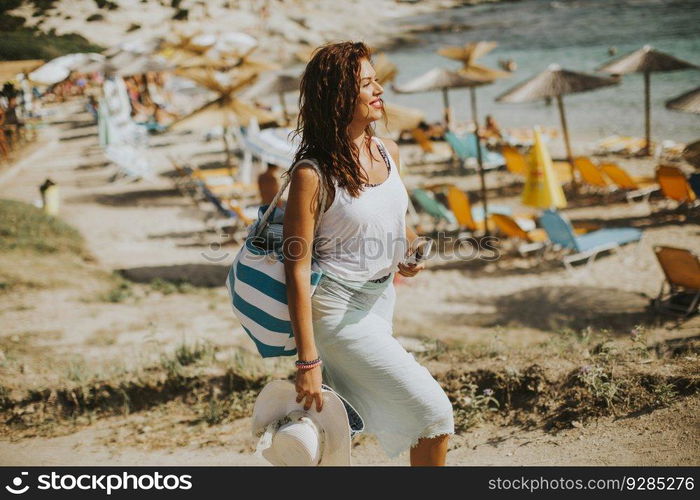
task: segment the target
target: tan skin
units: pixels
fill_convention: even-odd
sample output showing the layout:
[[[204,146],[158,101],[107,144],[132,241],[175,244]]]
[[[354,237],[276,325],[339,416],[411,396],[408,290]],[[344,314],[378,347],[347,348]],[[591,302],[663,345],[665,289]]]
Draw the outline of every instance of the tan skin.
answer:
[[[293,171],[285,210],[284,229],[284,255],[295,257],[284,259],[290,317],[293,327],[299,360],[312,360],[318,357],[312,325],[312,308],[310,296],[311,243],[313,239],[320,188],[319,179],[313,167],[300,165]],[[387,179],[387,170],[375,143],[367,138],[364,131],[369,124],[381,118],[383,104],[378,97],[384,92],[376,78],[376,74],[368,59],[361,61],[360,92],[354,116],[349,128],[350,136],[359,149],[359,164],[364,170],[370,184],[381,183]],[[297,402],[304,402],[304,409],[309,410],[314,403],[318,412],[322,411],[323,403],[321,388],[322,379],[320,366],[309,370],[298,370],[296,380]],[[448,443],[448,435],[431,438],[423,438],[410,452],[411,466],[427,466],[444,465]],[[399,263],[399,274],[406,277],[413,277],[425,268],[425,263],[408,266]],[[382,139],[397,165],[399,165],[399,150],[397,144],[389,139]],[[406,236],[410,248],[417,236],[414,230],[406,225]],[[328,194],[326,208],[333,202],[333,193]]]

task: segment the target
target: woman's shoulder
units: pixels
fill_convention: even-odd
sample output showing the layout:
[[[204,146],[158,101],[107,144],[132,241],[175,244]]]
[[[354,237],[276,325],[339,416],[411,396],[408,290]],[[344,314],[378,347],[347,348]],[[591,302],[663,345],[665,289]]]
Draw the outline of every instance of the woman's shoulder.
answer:
[[[317,170],[318,165],[314,159],[301,159],[293,166],[292,171],[288,173],[290,177],[291,182],[296,185],[302,185],[312,187],[318,186],[319,176]]]
[[[317,170],[318,165],[316,161],[312,159],[302,159],[297,162],[289,175],[290,175],[290,189],[310,194],[314,193],[318,190],[320,183],[319,170]],[[327,202],[334,200],[334,190],[327,178],[325,186],[327,206],[331,204]]]
[[[392,139],[387,137],[379,138],[386,148],[386,149],[393,158],[395,164],[399,164],[400,157],[398,144]]]

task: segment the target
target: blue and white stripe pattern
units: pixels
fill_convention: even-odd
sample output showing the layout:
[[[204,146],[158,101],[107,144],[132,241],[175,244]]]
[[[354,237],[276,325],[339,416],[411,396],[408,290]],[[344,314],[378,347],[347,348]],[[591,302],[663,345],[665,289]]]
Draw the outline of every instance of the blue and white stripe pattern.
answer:
[[[234,312],[246,332],[255,343],[258,350],[263,357],[287,356],[296,355],[296,347],[289,314],[283,258],[273,250],[268,251],[257,248],[248,239],[234,261],[228,275],[227,286],[232,302]],[[323,273],[314,261],[311,273],[311,294],[315,289]]]

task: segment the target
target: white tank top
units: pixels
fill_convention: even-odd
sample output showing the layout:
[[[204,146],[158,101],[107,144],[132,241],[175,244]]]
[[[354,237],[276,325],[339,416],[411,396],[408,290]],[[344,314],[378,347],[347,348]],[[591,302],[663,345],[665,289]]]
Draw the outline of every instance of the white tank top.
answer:
[[[397,167],[380,138],[373,137],[390,171],[386,180],[370,187],[366,186],[357,198],[353,198],[344,188],[340,188],[334,179],[335,196],[331,205],[323,215],[317,232],[316,254],[318,263],[321,269],[346,279],[356,281],[366,281],[380,278],[398,269],[398,263],[403,260],[407,247],[405,219],[408,206],[408,196]]]

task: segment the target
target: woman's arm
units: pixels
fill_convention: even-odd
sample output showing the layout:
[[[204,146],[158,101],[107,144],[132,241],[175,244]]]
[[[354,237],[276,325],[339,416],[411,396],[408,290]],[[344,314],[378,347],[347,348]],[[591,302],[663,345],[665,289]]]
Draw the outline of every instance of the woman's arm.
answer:
[[[314,339],[310,293],[311,253],[320,189],[319,177],[312,166],[299,165],[292,173],[288,197],[285,209],[283,225],[283,248],[288,304],[299,360],[310,361],[318,357]],[[307,370],[298,370],[296,384],[298,396],[297,401],[307,400],[303,403],[307,411],[315,399],[318,412],[322,407],[321,382],[321,366]]]

